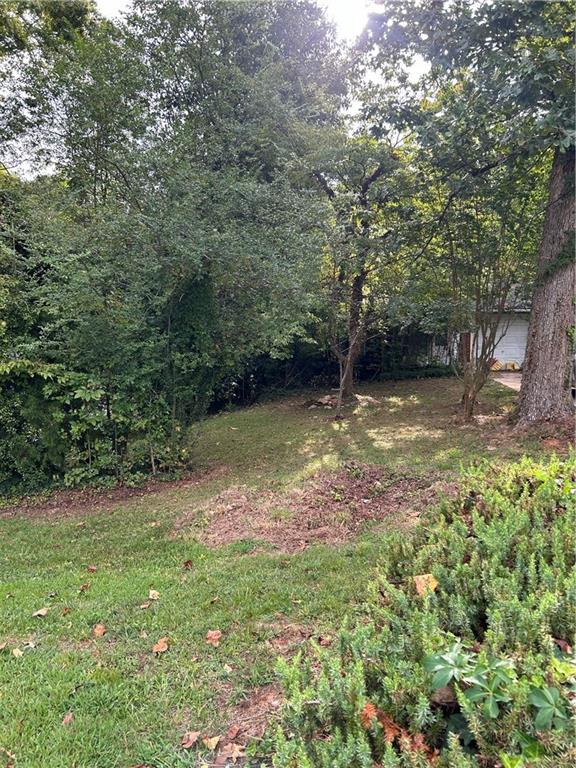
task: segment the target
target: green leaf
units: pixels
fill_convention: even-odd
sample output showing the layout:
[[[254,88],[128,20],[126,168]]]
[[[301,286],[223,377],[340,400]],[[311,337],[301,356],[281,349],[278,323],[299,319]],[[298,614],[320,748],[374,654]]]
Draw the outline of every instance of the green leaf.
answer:
[[[551,728],[554,712],[553,707],[544,707],[540,708],[536,717],[534,723],[536,730],[546,730]]]

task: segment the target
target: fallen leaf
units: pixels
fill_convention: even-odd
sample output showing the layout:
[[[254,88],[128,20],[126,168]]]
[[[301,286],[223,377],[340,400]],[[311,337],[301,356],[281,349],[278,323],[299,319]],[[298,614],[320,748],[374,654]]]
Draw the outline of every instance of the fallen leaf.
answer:
[[[33,617],[45,617],[47,614],[49,610],[47,607],[43,607],[32,614]]]
[[[233,670],[232,666],[231,666],[228,664],[224,664],[223,667],[224,671],[228,674],[230,674]]]
[[[556,638],[552,638],[554,642],[559,648],[561,652],[568,654],[572,654],[572,646],[566,641],[562,639]]]
[[[193,568],[193,561],[189,559],[183,562],[183,567],[185,570],[189,570]]]
[[[202,742],[208,750],[213,751],[215,750],[221,738],[220,736],[215,736],[210,738],[208,737],[203,738]]]
[[[167,651],[169,647],[169,637],[161,637],[157,642],[152,648],[152,651],[157,654],[163,653]]]
[[[210,604],[214,604],[218,602],[219,602],[219,597],[217,596],[214,597],[210,599]]]
[[[64,716],[61,723],[63,726],[67,726],[71,724],[72,723],[74,719],[74,715],[72,711],[68,711]]]
[[[144,610],[149,608],[151,604],[150,602],[145,602],[139,606],[141,610]]]
[[[17,658],[21,657],[23,656],[23,652],[18,648],[14,648],[13,650],[12,648],[12,654]]]
[[[243,757],[245,753],[245,747],[239,744],[233,743],[229,743],[223,747],[214,762],[214,766],[226,766],[230,759],[234,765],[236,763],[238,758]]]
[[[92,631],[93,636],[98,637],[102,637],[106,634],[107,630],[105,626],[105,625],[99,623],[94,626],[94,627]]]
[[[4,650],[7,646],[7,641],[0,643],[0,651]]]
[[[97,566],[93,565],[88,565],[87,570],[89,573],[93,573],[97,571]]]
[[[145,639],[148,638],[148,633],[144,629],[140,631],[140,637]]]
[[[28,640],[24,645],[24,647],[29,649],[33,649],[37,646],[35,644],[32,640]]]
[[[428,574],[424,574],[413,576],[413,580],[415,584],[417,594],[422,597],[426,596],[429,593],[434,591],[439,584],[432,574]]]
[[[90,588],[91,586],[91,582],[87,582],[87,583],[82,584],[79,589],[80,594],[81,593],[84,592]]]
[[[323,647],[327,647],[331,645],[332,643],[332,637],[330,636],[320,636],[319,635],[318,640],[319,645]]]
[[[205,642],[215,647],[218,647],[223,633],[219,630],[208,630],[206,637]]]
[[[226,735],[226,740],[229,741],[234,741],[240,732],[241,730],[241,726],[239,725],[232,725],[229,729]]]
[[[160,594],[158,591],[151,589],[149,592],[149,599],[155,601],[153,600],[157,600],[160,598]]]
[[[195,732],[187,731],[183,736],[181,740],[181,746],[185,749],[189,749],[193,747],[196,743],[199,737],[201,732]]]
[[[64,607],[61,613],[62,616],[66,616],[67,615],[71,612],[71,608],[69,607]]]

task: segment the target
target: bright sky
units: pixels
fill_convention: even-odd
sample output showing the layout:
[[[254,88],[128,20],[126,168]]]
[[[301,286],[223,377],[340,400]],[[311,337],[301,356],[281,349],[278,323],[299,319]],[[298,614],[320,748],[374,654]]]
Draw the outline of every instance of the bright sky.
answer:
[[[328,14],[336,24],[339,37],[344,40],[352,41],[360,34],[366,22],[369,11],[373,4],[372,0],[318,0],[327,10]],[[101,13],[109,18],[113,17],[129,6],[131,0],[97,0],[97,5]]]

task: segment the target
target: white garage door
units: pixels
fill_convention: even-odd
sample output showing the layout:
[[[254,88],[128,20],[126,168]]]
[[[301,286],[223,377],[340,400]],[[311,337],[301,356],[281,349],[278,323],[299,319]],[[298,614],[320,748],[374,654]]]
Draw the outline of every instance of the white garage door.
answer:
[[[529,313],[514,315],[509,318],[509,324],[505,334],[496,346],[494,356],[500,363],[504,364],[513,362],[520,366],[524,363],[526,349],[529,319]]]

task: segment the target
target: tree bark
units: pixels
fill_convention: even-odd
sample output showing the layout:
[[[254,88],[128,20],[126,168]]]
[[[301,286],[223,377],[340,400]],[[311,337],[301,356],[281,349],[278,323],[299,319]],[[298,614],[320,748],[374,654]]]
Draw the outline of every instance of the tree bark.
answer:
[[[351,291],[349,310],[348,327],[348,349],[343,368],[342,378],[340,386],[343,398],[350,397],[353,393],[354,377],[354,366],[359,353],[362,342],[363,321],[362,318],[362,308],[364,284],[367,275],[363,268],[354,278]]]
[[[538,273],[532,303],[532,308],[528,334],[527,351],[517,413],[518,422],[523,425],[539,421],[562,419],[570,414],[571,408],[568,386],[569,352],[568,330],[574,323],[575,268],[574,257],[574,218],[575,214],[574,175],[575,152],[572,148],[563,154],[556,150],[550,177],[549,198],[539,256]]]

